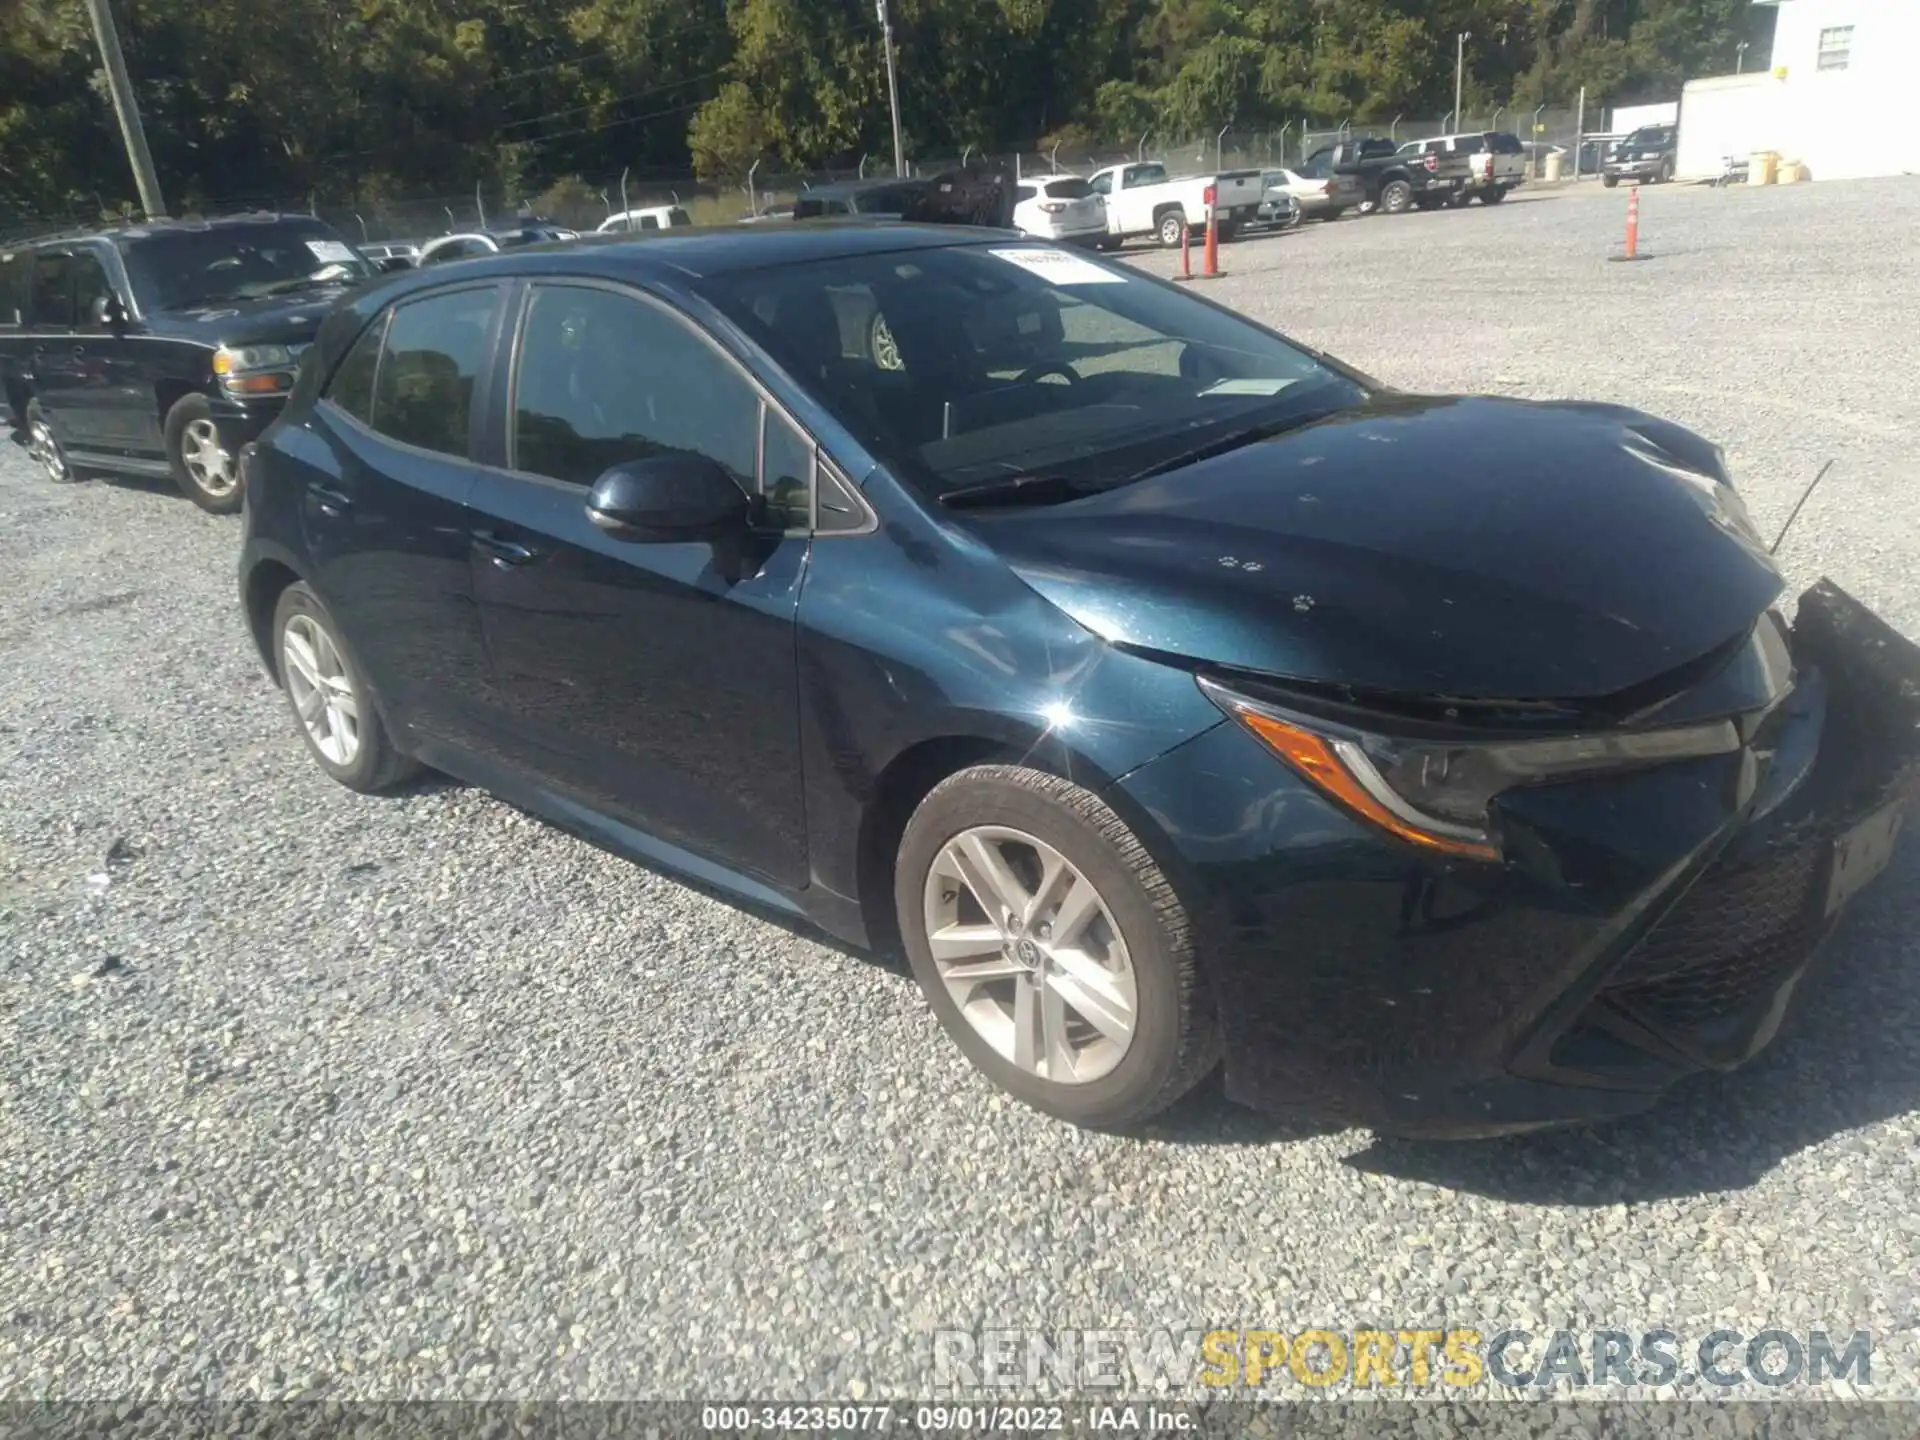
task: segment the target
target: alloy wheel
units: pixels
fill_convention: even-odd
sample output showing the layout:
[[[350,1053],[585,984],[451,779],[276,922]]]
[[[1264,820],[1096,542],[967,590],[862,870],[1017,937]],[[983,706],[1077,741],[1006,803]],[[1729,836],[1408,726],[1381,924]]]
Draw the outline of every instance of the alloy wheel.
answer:
[[[36,417],[29,426],[27,450],[30,457],[43,468],[49,479],[57,483],[71,479],[71,471],[63,452],[47,421]]]
[[[339,766],[352,765],[360,749],[360,704],[340,653],[326,629],[308,614],[293,614],[287,621],[282,635],[287,688],[299,718],[315,748],[330,762]]]
[[[231,457],[221,444],[216,426],[210,419],[198,418],[188,423],[182,434],[181,458],[194,483],[210,497],[221,498],[230,495],[238,484],[238,474]]]
[[[941,980],[960,1014],[1000,1056],[1036,1078],[1064,1084],[1088,1084],[1110,1074],[1126,1055],[1135,1033],[1138,999],[1136,977],[1124,938],[1096,886],[1057,850],[1031,835],[1001,826],[977,826],[959,833],[940,850],[925,880],[923,905],[926,939]]]

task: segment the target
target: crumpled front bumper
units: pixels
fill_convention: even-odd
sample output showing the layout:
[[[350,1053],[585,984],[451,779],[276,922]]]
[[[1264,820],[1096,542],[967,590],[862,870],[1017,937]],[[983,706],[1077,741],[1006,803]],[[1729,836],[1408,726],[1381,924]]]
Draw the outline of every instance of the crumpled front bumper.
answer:
[[[1226,1033],[1228,1093],[1246,1103],[1403,1134],[1468,1137],[1607,1118],[1646,1109],[1679,1077],[1743,1064],[1774,1038],[1841,911],[1887,854],[1920,780],[1920,650],[1834,585],[1824,582],[1801,597],[1792,633],[1796,689],[1735,754],[1513,793],[1498,802],[1507,858],[1500,867],[1423,858],[1337,811],[1284,771],[1232,724],[1129,776],[1122,788],[1156,820],[1181,858]],[[1233,803],[1238,773],[1264,764],[1256,803]]]

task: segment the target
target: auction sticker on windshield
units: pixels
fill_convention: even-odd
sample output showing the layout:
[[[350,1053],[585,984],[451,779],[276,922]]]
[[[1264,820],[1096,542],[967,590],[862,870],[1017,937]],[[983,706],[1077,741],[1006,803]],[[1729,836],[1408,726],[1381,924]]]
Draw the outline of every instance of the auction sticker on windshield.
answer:
[[[352,263],[356,257],[350,248],[339,240],[306,240],[305,245],[318,261],[325,263]]]
[[[1125,278],[1093,264],[1082,258],[1057,249],[993,249],[992,255],[1058,285],[1101,284],[1126,284]]]

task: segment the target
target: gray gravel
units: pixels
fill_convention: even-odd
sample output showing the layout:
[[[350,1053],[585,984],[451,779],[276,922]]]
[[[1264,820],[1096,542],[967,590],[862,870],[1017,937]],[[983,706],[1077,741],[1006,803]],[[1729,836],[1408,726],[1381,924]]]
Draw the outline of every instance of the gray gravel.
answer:
[[[233,602],[236,525],[133,481],[47,486],[9,449],[0,462],[0,1396],[363,1397],[912,1396],[928,1392],[934,1327],[1274,1327],[1447,1324],[1875,1331],[1874,1395],[1920,1396],[1920,985],[1920,863],[1911,844],[1851,918],[1801,1026],[1747,1072],[1691,1083],[1650,1117],[1592,1132],[1468,1146],[1377,1145],[1364,1133],[1308,1133],[1201,1096],[1143,1140],[1086,1135],[1009,1105],[969,1073],[900,972],[757,921],[450,784],[374,801],[335,788],[304,755],[280,700],[259,676]],[[1597,191],[1515,200],[1499,210],[1351,221],[1226,248],[1229,275],[1208,290],[1399,385],[1635,402],[1725,439],[1762,526],[1777,524],[1821,461],[1839,459],[1783,554],[1797,581],[1829,574],[1920,635],[1920,524],[1907,490],[1920,418],[1920,180],[1761,191],[1650,190],[1641,266],[1608,265],[1625,202]]]

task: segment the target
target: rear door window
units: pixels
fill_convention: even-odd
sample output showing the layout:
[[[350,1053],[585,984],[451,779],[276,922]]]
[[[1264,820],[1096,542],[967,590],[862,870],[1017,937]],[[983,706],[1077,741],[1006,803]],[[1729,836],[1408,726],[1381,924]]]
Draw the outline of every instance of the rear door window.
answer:
[[[374,386],[371,425],[378,432],[396,441],[464,460],[471,455],[472,404],[475,385],[489,355],[500,290],[494,285],[429,296],[395,306],[387,327]]]
[[[1022,203],[1034,200],[1038,197],[1038,191],[1036,187],[1029,185],[1018,185],[1016,189],[1015,197],[1016,203]]]

